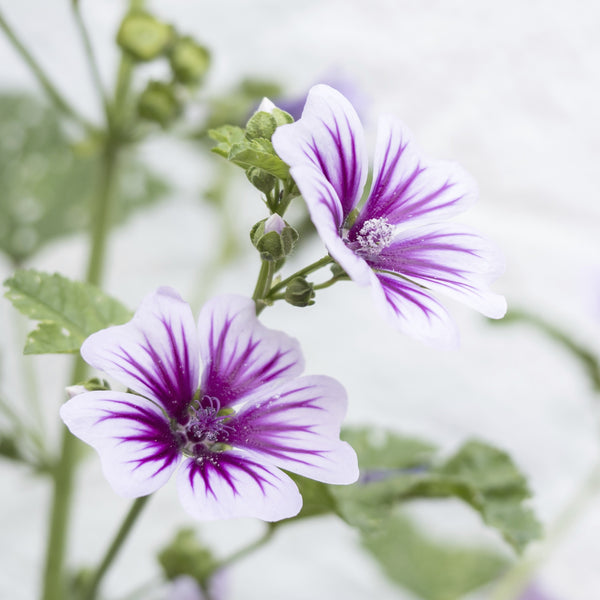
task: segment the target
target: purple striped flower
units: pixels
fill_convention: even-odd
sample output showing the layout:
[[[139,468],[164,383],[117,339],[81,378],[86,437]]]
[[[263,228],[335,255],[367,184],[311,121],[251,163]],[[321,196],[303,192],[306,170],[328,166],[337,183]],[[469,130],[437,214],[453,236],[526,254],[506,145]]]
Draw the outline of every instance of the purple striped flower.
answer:
[[[364,204],[357,209],[362,196],[368,169],[363,129],[355,110],[345,97],[331,87],[318,85],[311,89],[301,118],[298,122],[278,128],[272,139],[276,151],[287,164],[306,202],[314,224],[330,254],[356,283],[372,288],[376,302],[397,328],[421,340],[448,346],[456,345],[458,338],[455,326],[446,311],[432,294],[439,291],[459,300],[492,318],[501,318],[507,309],[504,298],[490,291],[487,286],[503,271],[503,261],[496,249],[466,227],[443,221],[464,210],[476,199],[476,186],[470,176],[457,165],[449,162],[431,162],[423,158],[406,128],[396,118],[384,117],[380,120],[374,159],[373,185]]]
[[[127,386],[132,392],[93,391],[80,394],[63,404],[61,417],[72,432],[99,452],[105,476],[118,494],[131,498],[150,494],[165,484],[178,467],[177,484],[182,506],[194,517],[208,520],[248,516],[273,521],[293,516],[300,510],[303,501],[295,484],[281,468],[327,483],[350,484],[358,478],[357,456],[349,445],[339,440],[339,428],[346,409],[346,392],[338,382],[326,376],[301,376],[304,362],[297,341],[258,322],[253,301],[239,296],[220,296],[204,305],[196,326],[189,306],[171,288],[161,288],[147,297],[129,323],[102,330],[89,337],[80,350],[85,361]]]

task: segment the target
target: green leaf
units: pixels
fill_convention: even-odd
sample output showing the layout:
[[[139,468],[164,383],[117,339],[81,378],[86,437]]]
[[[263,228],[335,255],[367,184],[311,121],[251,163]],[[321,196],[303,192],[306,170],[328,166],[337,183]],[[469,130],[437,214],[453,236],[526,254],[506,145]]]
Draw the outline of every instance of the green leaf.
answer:
[[[270,141],[263,139],[255,139],[251,140],[245,140],[234,144],[231,148],[227,159],[245,169],[252,167],[258,167],[280,179],[285,179],[289,177],[289,168],[276,154]]]
[[[331,487],[323,483],[297,475],[298,474],[288,473],[291,479],[295,482],[299,489],[303,499],[303,505],[301,511],[292,519],[300,519],[333,513],[337,511],[337,504],[331,492]]]
[[[540,537],[541,528],[532,511],[524,502],[530,495],[526,481],[507,453],[479,441],[465,443],[454,456],[440,464],[436,464],[432,446],[418,440],[402,438],[396,434],[363,429],[345,432],[344,437],[357,451],[361,473],[360,483],[350,486],[331,486],[330,490],[336,502],[338,514],[351,525],[366,530],[379,527],[398,503],[420,498],[457,498],[467,503],[479,513],[486,524],[495,528],[518,553],[531,541]]]
[[[522,551],[529,542],[541,536],[541,527],[531,509],[522,503],[531,495],[525,478],[519,471],[507,453],[479,441],[470,441],[461,447],[458,452],[445,463],[438,471],[441,475],[468,487],[468,493],[462,498],[479,511],[484,521],[489,525],[496,528],[517,551]]]
[[[101,140],[93,137],[80,141],[76,146],[62,128],[59,114],[34,97],[24,94],[2,94],[0,98],[0,178],[2,184],[0,192],[0,250],[17,263],[27,260],[48,243],[63,236],[89,228],[90,204],[100,176],[100,157],[98,153]],[[120,223],[136,210],[158,201],[168,189],[166,184],[126,153],[122,155],[121,168],[117,180],[115,209],[112,214],[113,223]]]
[[[496,553],[484,548],[472,548],[439,543],[428,538],[422,533],[403,515],[396,513],[386,519],[385,526],[363,532],[362,543],[371,553],[391,580],[410,590],[425,600],[456,600],[498,577],[506,567],[507,560]]]
[[[131,312],[120,303],[92,285],[70,280],[58,274],[51,274],[30,270],[20,270],[3,283],[8,289],[5,295],[21,313],[33,320],[40,321],[38,327],[28,335],[24,353],[31,354],[77,352],[85,339],[94,332],[109,326],[123,323],[131,318]]]
[[[245,137],[245,133],[243,129],[239,127],[231,125],[224,125],[218,128],[209,130],[208,134],[210,138],[218,142],[218,145],[212,149],[213,152],[227,159],[233,145],[243,141]]]

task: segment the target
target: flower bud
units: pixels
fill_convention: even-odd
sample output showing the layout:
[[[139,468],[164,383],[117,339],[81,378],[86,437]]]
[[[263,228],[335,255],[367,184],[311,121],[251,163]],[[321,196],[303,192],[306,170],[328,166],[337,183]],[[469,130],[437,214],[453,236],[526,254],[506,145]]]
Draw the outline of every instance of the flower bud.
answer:
[[[171,50],[169,58],[172,70],[177,81],[189,85],[198,84],[208,70],[210,63],[210,53],[205,47],[198,44],[190,37],[182,37],[176,41]]]
[[[277,127],[277,123],[274,116],[267,112],[262,111],[258,111],[250,118],[246,125],[246,137],[249,139],[262,138],[270,140]]]
[[[278,261],[284,258],[291,253],[294,245],[298,238],[298,234],[294,228],[290,226],[277,214],[274,214],[270,217],[259,222],[253,227],[250,233],[251,241],[260,253],[261,259],[271,261]]]
[[[314,304],[313,298],[315,297],[314,284],[301,277],[297,277],[288,284],[285,293],[285,300],[291,305],[299,307],[306,307]]]
[[[151,15],[145,12],[138,11],[128,14],[122,22],[117,35],[117,44],[137,61],[151,61],[165,52],[172,41],[174,33],[171,26],[160,22]]]
[[[150,81],[138,100],[138,113],[141,117],[151,121],[157,122],[164,127],[174,120],[181,112],[181,105],[172,86],[159,81]]]

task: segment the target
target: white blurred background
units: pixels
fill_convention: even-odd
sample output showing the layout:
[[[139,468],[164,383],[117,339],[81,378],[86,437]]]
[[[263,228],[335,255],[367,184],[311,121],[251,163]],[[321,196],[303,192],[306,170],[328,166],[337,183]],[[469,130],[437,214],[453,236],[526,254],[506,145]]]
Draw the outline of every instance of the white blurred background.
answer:
[[[480,204],[463,218],[504,249],[508,268],[495,287],[514,306],[523,307],[569,330],[577,340],[600,352],[600,202],[597,173],[600,164],[600,4],[591,0],[464,1],[406,0],[221,0],[217,1],[159,0],[148,4],[155,13],[212,48],[214,62],[205,90],[218,94],[246,74],[279,80],[292,97],[332,73],[343,73],[369,99],[366,125],[372,142],[378,113],[391,112],[406,122],[428,156],[459,161],[474,175],[480,186]],[[309,372],[330,374],[344,382],[350,396],[349,423],[378,423],[433,440],[448,452],[473,435],[507,449],[530,479],[534,497],[532,503],[545,524],[554,522],[599,459],[598,400],[579,365],[566,352],[533,329],[519,325],[495,328],[461,305],[447,303],[460,326],[463,341],[459,352],[440,352],[393,333],[372,309],[369,294],[349,283],[322,292],[312,310],[279,305],[263,314],[266,323],[294,334],[302,344]],[[174,285],[187,299],[219,292],[251,293],[258,263],[253,250],[208,290],[198,284],[218,236],[215,212],[200,201],[201,191],[211,182],[213,164],[185,144],[158,138],[143,147],[143,156],[173,187],[170,198],[114,231],[110,239],[106,289],[133,307],[157,285]],[[375,563],[358,549],[354,533],[332,518],[316,520],[281,530],[271,545],[240,564],[229,576],[231,600],[411,598],[383,580]],[[41,562],[49,491],[46,484],[5,463],[0,463],[0,596],[26,600],[35,596]],[[101,114],[66,0],[0,0],[1,10],[67,98],[93,120]],[[600,587],[600,495],[593,497],[535,577],[556,600],[597,600]],[[96,560],[129,503],[113,495],[92,457],[82,470],[72,537],[72,559],[78,563]],[[174,486],[166,486],[152,501],[107,581],[107,591],[116,597],[142,580],[152,565],[149,550],[167,542],[174,524],[189,524],[176,499]],[[125,0],[80,0],[106,82],[113,82],[117,56],[114,38]],[[442,510],[432,503],[416,512],[440,536],[492,540],[494,534],[482,531],[477,518],[458,505]],[[32,266],[81,278],[87,242],[82,235],[47,246]],[[54,431],[69,361],[60,357],[31,358],[49,390],[44,394],[48,420]],[[225,553],[260,534],[260,523],[242,521],[198,525],[203,538]],[[16,375],[20,360],[7,351],[20,346],[7,302],[1,302],[2,388],[21,393]],[[4,38],[0,36],[0,90],[38,90],[35,81]],[[263,214],[257,195],[242,180],[232,188],[241,206],[234,219],[242,237]],[[324,254],[316,240],[295,263],[300,266]],[[10,274],[8,263],[0,263],[2,279]]]

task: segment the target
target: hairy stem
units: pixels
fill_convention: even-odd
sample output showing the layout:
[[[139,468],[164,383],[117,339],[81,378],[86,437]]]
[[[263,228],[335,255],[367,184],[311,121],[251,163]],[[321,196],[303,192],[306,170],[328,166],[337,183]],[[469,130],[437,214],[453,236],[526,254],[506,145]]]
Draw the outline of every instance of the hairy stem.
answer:
[[[113,562],[137,519],[150,497],[150,495],[135,499],[133,503],[114,539],[107,550],[102,561],[92,577],[90,584],[84,596],[84,600],[95,600],[101,582],[104,576]]]
[[[288,277],[271,288],[269,292],[269,296],[273,296],[286,287],[293,279],[307,275],[329,264],[333,263],[333,259],[328,255],[300,270]]]

